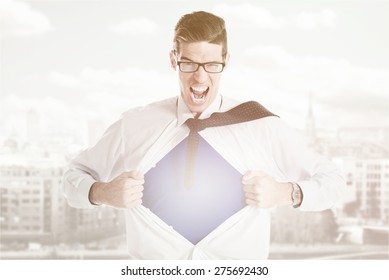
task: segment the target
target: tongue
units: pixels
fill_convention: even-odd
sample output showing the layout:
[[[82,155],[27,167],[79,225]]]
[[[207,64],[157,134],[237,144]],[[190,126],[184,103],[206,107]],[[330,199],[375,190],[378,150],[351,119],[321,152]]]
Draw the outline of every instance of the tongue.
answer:
[[[194,93],[195,98],[202,98],[204,96],[204,92],[195,92],[194,90],[193,94]]]
[[[193,89],[192,88],[192,92],[195,98],[200,99],[204,97],[205,93],[205,91],[197,91]]]

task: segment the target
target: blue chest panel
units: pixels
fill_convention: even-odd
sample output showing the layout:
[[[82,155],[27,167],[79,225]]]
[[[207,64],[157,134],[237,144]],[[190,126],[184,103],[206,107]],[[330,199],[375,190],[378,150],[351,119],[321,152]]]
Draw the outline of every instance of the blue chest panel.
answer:
[[[148,172],[145,175],[143,205],[148,208],[167,224],[171,226],[178,232],[194,244],[197,243],[228,218],[245,206],[241,180],[243,176],[220,156],[201,136],[198,150],[194,184],[188,189],[184,184],[184,178],[186,158],[187,139],[185,139],[171,151]]]

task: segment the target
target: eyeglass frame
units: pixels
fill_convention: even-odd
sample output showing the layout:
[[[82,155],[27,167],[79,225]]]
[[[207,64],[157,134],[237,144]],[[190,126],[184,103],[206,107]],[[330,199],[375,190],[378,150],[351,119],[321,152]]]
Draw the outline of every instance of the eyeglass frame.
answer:
[[[222,73],[226,64],[224,63],[226,62],[211,62],[201,63],[190,61],[178,61],[178,60],[176,61],[180,71],[184,73],[193,73],[197,72],[200,66],[203,67],[204,71],[211,74],[215,74]],[[182,71],[181,68],[181,63],[189,63],[196,64],[197,66],[197,68],[193,71]],[[222,65],[221,71],[217,72],[211,72],[206,70],[206,65],[208,64],[217,64]]]

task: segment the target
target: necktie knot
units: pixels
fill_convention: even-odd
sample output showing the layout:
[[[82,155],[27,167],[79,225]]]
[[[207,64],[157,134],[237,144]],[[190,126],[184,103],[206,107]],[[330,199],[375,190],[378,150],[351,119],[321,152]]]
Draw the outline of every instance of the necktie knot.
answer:
[[[190,131],[197,132],[203,130],[207,127],[206,123],[206,119],[204,120],[202,119],[192,118],[190,119],[189,119],[185,122],[188,127],[189,127]]]

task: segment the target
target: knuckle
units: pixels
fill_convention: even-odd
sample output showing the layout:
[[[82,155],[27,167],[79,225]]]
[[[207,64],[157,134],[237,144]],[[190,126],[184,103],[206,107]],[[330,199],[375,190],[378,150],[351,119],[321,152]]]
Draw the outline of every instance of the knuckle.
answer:
[[[124,182],[124,184],[123,184],[125,188],[131,188],[132,187],[132,183],[131,180],[126,179]]]
[[[255,192],[255,185],[251,184],[248,184],[244,186],[244,190],[249,193]]]
[[[141,193],[134,193],[132,196],[132,200],[134,201],[140,198],[141,197]]]
[[[254,179],[256,185],[260,185],[262,183],[263,179],[264,178],[259,177],[255,177],[255,181]]]

